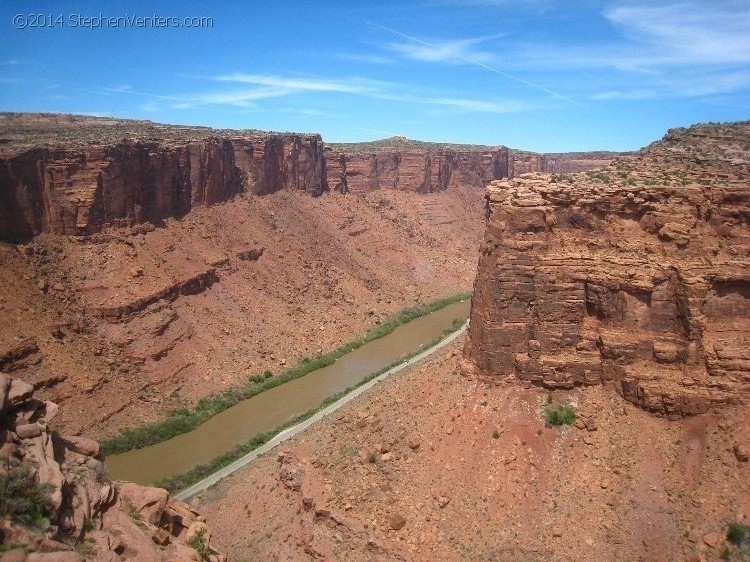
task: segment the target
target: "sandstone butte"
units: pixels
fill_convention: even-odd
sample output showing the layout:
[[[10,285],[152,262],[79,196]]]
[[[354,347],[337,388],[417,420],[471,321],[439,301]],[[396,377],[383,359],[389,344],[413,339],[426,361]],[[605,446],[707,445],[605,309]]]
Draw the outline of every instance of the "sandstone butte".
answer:
[[[613,385],[624,398],[648,410],[670,416],[697,414],[747,400],[750,383],[750,196],[747,146],[750,124],[722,127],[699,127],[672,131],[637,157],[618,160],[600,171],[563,177],[531,175],[491,182],[486,194],[488,217],[472,302],[471,327],[465,350],[465,370],[487,380],[510,376],[552,389],[605,383]]]

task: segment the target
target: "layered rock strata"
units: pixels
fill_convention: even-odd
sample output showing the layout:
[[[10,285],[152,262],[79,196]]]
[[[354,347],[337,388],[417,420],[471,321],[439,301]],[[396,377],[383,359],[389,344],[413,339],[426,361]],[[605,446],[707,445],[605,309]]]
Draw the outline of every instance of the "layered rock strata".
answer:
[[[369,143],[325,147],[319,134],[283,134],[161,125],[145,121],[130,121],[79,116],[0,113],[0,241],[23,241],[41,233],[90,235],[109,225],[126,226],[181,216],[196,207],[220,203],[244,192],[264,195],[284,190],[300,190],[317,196],[331,189],[342,193],[390,189],[427,193],[460,186],[484,187],[489,181],[532,171],[564,172],[577,171],[609,163],[612,153],[591,153],[548,155],[514,152],[502,147],[424,143],[398,138]]]
[[[429,193],[459,186],[473,186],[482,187],[492,180],[508,177],[508,149],[504,147],[469,150],[444,148],[422,149],[404,147],[367,152],[354,150],[350,152],[330,149],[325,152],[329,183],[333,189],[343,192],[366,192],[378,189],[393,189]]]
[[[2,559],[19,560],[79,561],[84,560],[113,561],[132,558],[141,561],[194,560],[225,561],[225,557],[210,546],[211,533],[200,513],[184,503],[170,497],[166,490],[141,486],[134,483],[109,480],[97,442],[81,436],[61,436],[47,428],[59,409],[56,404],[34,398],[34,386],[0,372],[0,471],[4,497],[3,507],[7,511],[23,505],[24,498],[30,497],[27,477],[31,477],[48,501],[41,519],[33,521],[33,526],[23,521],[24,513],[6,512],[0,526],[0,538],[8,551]],[[187,543],[201,545],[203,557]]]
[[[473,299],[470,333],[465,351],[465,370],[490,380],[509,376],[556,389],[611,382],[625,398],[651,411],[675,415],[702,413],[716,405],[745,399],[750,391],[750,194],[746,162],[707,162],[690,170],[689,159],[673,157],[661,145],[636,161],[623,161],[598,175],[577,174],[570,183],[539,175],[493,182],[487,190],[487,223]]]
[[[158,223],[163,218],[183,215],[194,207],[222,202],[244,191],[266,194],[285,189],[304,190],[316,196],[327,190],[321,138],[315,135],[269,135],[234,138],[212,136],[183,141],[164,141],[124,140],[101,146],[50,148],[34,148],[16,153],[0,155],[0,239],[12,240],[25,239],[43,232],[79,235],[93,234],[108,224]]]

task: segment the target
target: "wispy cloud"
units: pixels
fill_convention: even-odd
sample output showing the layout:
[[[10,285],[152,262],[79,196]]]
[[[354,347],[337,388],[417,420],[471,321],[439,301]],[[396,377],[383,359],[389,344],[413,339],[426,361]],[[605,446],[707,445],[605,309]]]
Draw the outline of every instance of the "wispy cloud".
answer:
[[[473,99],[459,98],[429,98],[423,101],[429,104],[453,107],[465,110],[471,111],[493,113],[512,113],[526,110],[532,108],[531,104],[517,100],[509,100],[489,101]]]
[[[599,101],[691,98],[750,90],[750,3],[727,1],[706,3],[689,0],[655,5],[622,1],[603,10],[600,15],[611,28],[611,33],[590,40],[585,36],[564,43],[526,42],[506,46],[505,59],[509,66],[533,73],[546,72],[571,77],[579,83],[571,89],[590,99]]]
[[[750,62],[750,8],[747,3],[721,2],[702,3],[692,2],[683,2],[663,5],[619,5],[605,10],[603,14],[622,34],[647,49],[635,54],[633,64],[645,67],[669,65],[726,64],[744,64]]]
[[[384,56],[370,54],[348,53],[341,53],[334,55],[337,59],[346,61],[382,65],[387,64],[391,64],[395,62],[393,58]]]
[[[406,42],[390,42],[385,45],[386,48],[406,58],[418,61],[429,62],[440,62],[456,64],[463,64],[470,60],[478,62],[487,62],[493,58],[491,53],[477,48],[481,44],[498,36],[483,37],[435,42],[429,43],[408,36],[402,35],[410,40]],[[377,26],[389,31],[397,33],[382,26]]]
[[[174,107],[180,109],[186,109],[203,105],[228,105],[240,107],[253,107],[258,100],[279,97],[290,93],[282,88],[254,88],[256,89],[234,90],[217,92],[183,95],[171,96],[167,98],[175,102]]]
[[[582,105],[571,98],[550,89],[542,85],[509,73],[485,62],[490,57],[489,53],[472,49],[472,46],[488,39],[482,38],[467,40],[456,40],[437,42],[429,42],[376,23],[367,21],[369,24],[395,35],[409,40],[413,44],[397,44],[389,43],[386,47],[392,50],[398,50],[407,57],[417,60],[429,62],[449,62],[454,63],[458,61],[474,65],[534,89],[541,91],[559,99],[575,105]]]
[[[363,93],[375,91],[382,87],[382,82],[361,78],[331,79],[325,79],[313,77],[284,77],[280,76],[251,74],[237,72],[233,74],[218,76],[213,79],[222,82],[228,82],[250,84],[277,88],[279,92],[329,92],[352,93]]]
[[[511,99],[481,99],[450,95],[407,84],[388,82],[359,77],[336,78],[288,76],[235,73],[206,78],[210,83],[242,84],[250,87],[195,93],[165,95],[143,92],[126,87],[103,88],[105,92],[146,97],[151,100],[145,107],[153,111],[160,102],[178,109],[188,109],[200,106],[217,105],[226,105],[247,109],[260,109],[257,102],[298,94],[323,93],[365,97],[371,99],[428,106],[438,106],[466,112],[503,113],[523,111],[534,107],[527,101]],[[326,111],[310,107],[293,109],[297,113],[310,116],[327,117],[340,117]],[[289,108],[276,108],[282,112],[291,112]]]

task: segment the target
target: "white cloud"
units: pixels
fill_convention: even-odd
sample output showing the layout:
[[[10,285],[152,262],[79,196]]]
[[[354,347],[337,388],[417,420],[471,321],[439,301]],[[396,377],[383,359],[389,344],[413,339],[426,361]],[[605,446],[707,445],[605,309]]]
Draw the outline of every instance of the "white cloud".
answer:
[[[505,113],[523,111],[534,107],[530,102],[511,99],[475,99],[417,87],[411,85],[379,81],[360,77],[350,78],[331,78],[249,74],[237,72],[230,74],[208,78],[208,82],[251,85],[256,87],[236,88],[208,92],[166,95],[144,92],[127,87],[103,88],[106,92],[145,97],[151,100],[140,108],[144,111],[153,111],[161,102],[177,109],[186,109],[209,105],[227,105],[245,109],[266,110],[257,104],[262,100],[311,93],[330,93],[364,97],[372,99],[429,106],[438,106],[464,111],[488,113]],[[341,116],[316,108],[307,106],[300,108],[278,108],[274,111],[299,113],[310,116],[336,118]]]
[[[434,105],[446,106],[469,111],[488,113],[511,113],[526,110],[531,108],[530,104],[517,100],[504,100],[494,101],[460,98],[427,98],[422,100],[414,100],[424,103]]]
[[[424,62],[453,63],[460,63],[473,65],[536,90],[541,91],[553,97],[574,105],[581,105],[580,103],[564,95],[538,83],[525,79],[494,66],[488,64],[492,57],[490,53],[471,48],[474,45],[503,35],[496,35],[470,39],[429,42],[376,23],[367,22],[371,25],[408,40],[408,43],[388,43],[386,47],[401,54],[407,58]]]
[[[750,62],[750,7],[749,3],[717,2],[704,3],[692,2],[660,5],[621,5],[605,10],[602,14],[628,38],[648,49],[635,56],[634,64],[644,66],[714,64],[742,64]]]
[[[364,93],[378,90],[383,86],[383,82],[360,78],[348,78],[335,80],[311,77],[287,77],[267,75],[250,74],[239,72],[228,75],[218,76],[213,79],[218,81],[251,84],[277,88],[279,92],[293,92],[306,91],[352,93]]]
[[[491,53],[476,48],[476,46],[494,37],[480,37],[476,38],[440,41],[423,42],[415,39],[404,42],[392,42],[385,44],[385,48],[409,59],[426,62],[440,62],[456,64],[464,64],[469,59],[478,62],[489,62],[492,58]]]
[[[256,89],[233,90],[218,92],[184,95],[178,95],[168,97],[177,103],[173,107],[180,109],[184,109],[202,105],[230,105],[240,107],[254,107],[257,100],[277,97],[289,94],[291,92],[282,88],[254,88]]]
[[[361,62],[371,64],[376,64],[380,65],[387,64],[391,64],[395,62],[393,58],[370,54],[348,53],[341,53],[334,55],[335,58],[346,61],[357,62]]]

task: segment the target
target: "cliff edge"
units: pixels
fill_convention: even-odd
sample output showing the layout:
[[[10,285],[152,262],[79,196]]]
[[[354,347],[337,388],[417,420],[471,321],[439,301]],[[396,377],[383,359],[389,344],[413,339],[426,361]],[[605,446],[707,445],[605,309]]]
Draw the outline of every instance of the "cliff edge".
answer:
[[[707,412],[712,406],[746,399],[750,390],[750,176],[750,122],[727,125],[706,125],[670,131],[664,139],[631,158],[622,158],[600,171],[565,176],[529,175],[491,183],[487,190],[487,221],[472,304],[471,327],[465,350],[465,371],[490,380],[508,376],[552,388],[570,388],[577,385],[612,384],[628,400],[648,410],[674,416]]]

